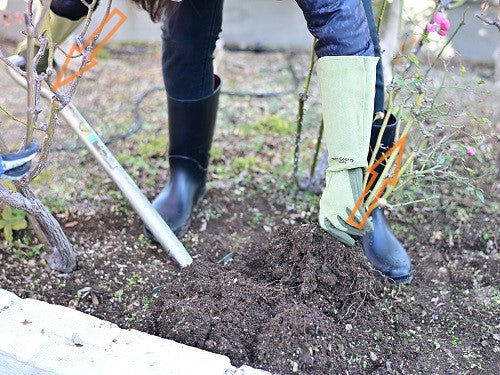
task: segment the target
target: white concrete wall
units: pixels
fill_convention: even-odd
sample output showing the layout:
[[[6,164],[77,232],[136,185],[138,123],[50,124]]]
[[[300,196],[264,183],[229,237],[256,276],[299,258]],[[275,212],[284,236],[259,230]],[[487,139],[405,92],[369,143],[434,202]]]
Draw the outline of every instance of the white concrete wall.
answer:
[[[311,41],[311,37],[307,30],[301,11],[293,0],[278,1],[274,0],[226,0],[224,8],[224,21],[222,38],[229,43],[236,43],[261,44],[271,46],[302,47],[308,47]],[[137,9],[135,5],[125,0],[115,0],[112,6],[117,7],[127,15],[128,20],[112,40],[159,41],[161,35],[160,24],[154,24],[146,13]],[[3,22],[0,16],[0,33],[11,38],[21,38],[20,27],[7,29],[3,27]],[[24,9],[24,0],[9,0],[8,11],[20,11]],[[97,20],[101,20],[105,8],[101,5],[98,10],[93,24],[94,29],[98,24]]]
[[[226,43],[233,43],[251,45],[262,45],[272,47],[293,48],[310,48],[311,38],[301,12],[294,0],[225,0],[223,32],[222,37]],[[499,40],[497,28],[485,25],[474,16],[480,10],[480,3],[467,4],[469,8],[467,23],[453,43],[454,47],[461,56],[476,61],[492,61],[494,51]],[[153,24],[146,13],[138,10],[136,6],[125,0],[115,0],[113,6],[118,7],[128,16],[128,20],[113,39],[125,41],[159,41],[161,33],[160,24]],[[21,38],[20,28],[6,29],[0,16],[0,33],[11,38]],[[448,11],[449,18],[452,22],[452,29],[458,25],[465,7]],[[9,0],[8,10],[13,11],[24,9],[24,0]],[[105,9],[101,6],[97,13],[93,27],[97,26]]]
[[[0,289],[0,374],[5,375],[87,375],[112,374],[127,375],[160,375],[264,375],[269,373],[246,366],[237,369],[231,365],[229,358],[150,335],[134,330],[124,330],[113,324],[69,308],[29,299],[21,299],[7,291]]]

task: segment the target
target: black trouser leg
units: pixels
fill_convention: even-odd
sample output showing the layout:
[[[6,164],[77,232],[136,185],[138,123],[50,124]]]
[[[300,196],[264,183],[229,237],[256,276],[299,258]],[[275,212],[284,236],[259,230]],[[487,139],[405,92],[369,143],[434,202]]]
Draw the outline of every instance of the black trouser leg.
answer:
[[[169,4],[163,26],[163,55],[162,60],[164,81],[168,96],[170,178],[166,186],[153,202],[155,208],[169,225],[176,235],[181,236],[189,227],[194,208],[204,194],[210,150],[215,127],[221,80],[213,74],[213,55],[215,44],[221,30],[223,4],[223,0],[190,0]]]
[[[213,93],[214,88],[213,75],[213,55],[217,39],[221,31],[222,22],[223,0],[187,0],[179,3],[170,1],[162,29],[163,49],[162,63],[165,86],[169,97],[182,100],[187,100],[203,98]]]

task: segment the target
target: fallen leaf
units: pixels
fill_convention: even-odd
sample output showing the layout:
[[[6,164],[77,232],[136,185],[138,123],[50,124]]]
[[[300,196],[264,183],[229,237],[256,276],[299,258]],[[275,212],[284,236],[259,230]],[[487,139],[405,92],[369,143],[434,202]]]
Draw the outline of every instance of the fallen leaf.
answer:
[[[70,221],[72,222],[68,222],[63,226],[66,228],[71,228],[76,226],[77,224],[78,226],[78,221]]]

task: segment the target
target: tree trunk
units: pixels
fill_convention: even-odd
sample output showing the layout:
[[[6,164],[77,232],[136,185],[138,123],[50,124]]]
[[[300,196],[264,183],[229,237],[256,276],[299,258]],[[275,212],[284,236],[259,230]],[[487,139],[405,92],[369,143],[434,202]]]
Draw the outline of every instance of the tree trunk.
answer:
[[[76,255],[70,242],[58,222],[38,198],[28,185],[18,186],[18,189],[24,197],[32,203],[32,210],[29,212],[39,224],[39,229],[42,231],[46,241],[44,241],[48,247],[44,256],[50,268],[65,273],[73,271],[76,267]]]

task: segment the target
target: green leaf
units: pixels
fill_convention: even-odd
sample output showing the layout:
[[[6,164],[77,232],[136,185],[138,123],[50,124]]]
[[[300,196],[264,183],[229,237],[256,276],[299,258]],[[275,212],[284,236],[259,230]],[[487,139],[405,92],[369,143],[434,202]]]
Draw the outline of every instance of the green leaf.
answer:
[[[13,241],[13,234],[12,229],[10,225],[8,225],[3,228],[5,238],[8,243],[12,243]]]
[[[1,214],[2,219],[0,219],[0,229],[3,229],[5,240],[12,244],[13,240],[13,231],[22,230],[27,228],[28,224],[26,220],[26,213],[23,211],[18,209],[14,209],[7,205],[4,205]]]
[[[484,204],[485,202],[484,194],[483,193],[481,189],[476,189],[475,192],[477,198],[480,202]]]
[[[12,229],[15,230],[22,230],[27,228],[27,224],[26,220],[23,219],[25,218],[17,218],[11,225]]]
[[[2,217],[7,221],[9,221],[12,215],[12,208],[10,206],[6,205],[5,205],[2,211]]]

